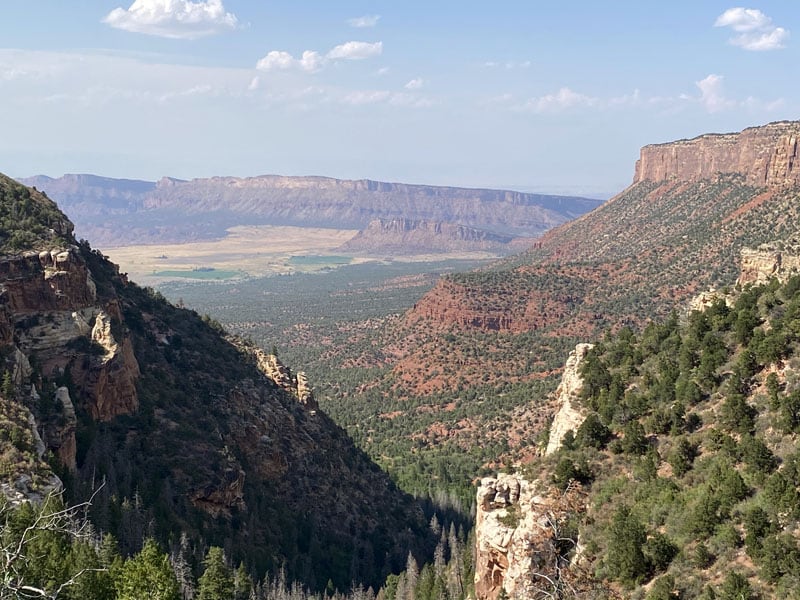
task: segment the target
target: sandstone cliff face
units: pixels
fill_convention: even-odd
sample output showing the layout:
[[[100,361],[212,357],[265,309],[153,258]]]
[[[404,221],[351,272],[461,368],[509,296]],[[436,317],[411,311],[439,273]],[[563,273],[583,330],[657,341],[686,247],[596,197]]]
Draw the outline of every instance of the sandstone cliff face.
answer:
[[[772,186],[795,185],[800,183],[800,167],[798,163],[797,144],[800,137],[800,122],[778,122],[759,127],[748,128],[739,133],[702,135],[696,138],[663,144],[649,145],[642,148],[640,158],[637,162],[634,183],[645,181],[662,181],[671,179],[688,180],[710,178],[722,173],[737,173],[743,175],[749,184],[759,186]]]
[[[800,273],[800,245],[789,243],[771,243],[763,245],[756,249],[746,248],[741,251],[740,260],[740,273],[737,283],[741,285],[765,283],[773,277],[784,282],[792,276]]]
[[[552,424],[545,454],[549,455],[555,453],[561,446],[564,437],[568,431],[576,432],[587,416],[587,412],[579,407],[577,403],[581,391],[583,387],[583,381],[579,372],[580,366],[588,351],[592,348],[594,344],[582,343],[576,346],[575,350],[571,352],[566,363],[560,384],[555,393],[556,397],[556,402],[559,407]]]
[[[511,600],[528,600],[535,597],[560,597],[557,592],[561,570],[568,566],[567,554],[574,550],[575,539],[565,545],[562,539],[564,522],[576,508],[577,489],[573,489],[564,494],[549,488],[537,480],[529,481],[519,475],[501,474],[494,478],[483,478],[477,493],[475,588],[477,600],[496,600],[503,589]]]
[[[132,414],[138,407],[136,383],[140,370],[127,335],[118,341],[111,334],[113,314],[122,332],[124,328],[115,297],[99,298],[93,276],[76,246],[35,253],[31,252],[0,259],[0,314],[9,331],[1,337],[11,352],[7,362],[14,384],[20,388],[58,377],[69,370],[72,383],[79,392],[77,401],[95,420],[106,421],[122,414]],[[55,393],[55,401],[61,408],[60,418],[41,422],[43,436],[48,446],[69,470],[75,470],[75,410],[67,389],[62,387]],[[35,371],[30,367],[32,358],[38,367]]]
[[[495,331],[509,331],[514,323],[511,311],[502,309],[498,310],[480,303],[469,303],[468,291],[458,284],[448,280],[443,279],[414,306],[407,318],[412,321],[424,319],[434,324],[454,324],[463,328],[471,328]]]

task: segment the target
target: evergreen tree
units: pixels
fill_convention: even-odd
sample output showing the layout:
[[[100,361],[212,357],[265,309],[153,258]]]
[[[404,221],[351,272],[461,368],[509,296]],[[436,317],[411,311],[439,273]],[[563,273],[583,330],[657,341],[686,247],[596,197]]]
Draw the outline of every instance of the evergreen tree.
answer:
[[[234,574],[234,594],[235,600],[248,600],[253,587],[253,582],[243,563],[240,563]]]
[[[139,553],[124,563],[116,583],[118,600],[180,600],[179,587],[167,555],[161,552],[154,540],[148,539]]]
[[[750,600],[752,597],[752,589],[746,577],[737,572],[732,572],[728,574],[719,591],[719,600]]]
[[[205,570],[198,580],[199,586],[199,592],[198,596],[199,600],[233,600],[235,591],[233,575],[230,568],[226,565],[224,553],[221,547],[212,546],[209,550],[204,561]]]
[[[627,506],[623,505],[614,514],[608,538],[609,542],[607,551],[606,564],[610,576],[627,586],[632,586],[643,580],[648,571],[648,564],[643,549],[647,539],[645,528],[631,512]]]

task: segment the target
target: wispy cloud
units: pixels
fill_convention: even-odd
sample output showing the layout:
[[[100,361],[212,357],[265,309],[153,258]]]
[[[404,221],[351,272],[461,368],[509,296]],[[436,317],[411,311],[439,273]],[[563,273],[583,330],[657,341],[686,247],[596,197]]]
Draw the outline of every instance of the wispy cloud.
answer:
[[[344,60],[361,60],[380,55],[383,48],[382,42],[373,43],[357,41],[350,41],[343,44],[337,45],[324,55],[316,51],[308,50],[304,51],[300,58],[296,58],[288,52],[275,50],[271,51],[257,62],[256,68],[264,71],[287,70],[300,70],[305,72],[312,73],[320,71],[331,61]]]
[[[700,92],[699,102],[710,113],[714,113],[735,107],[737,103],[734,101],[725,97],[723,86],[724,77],[716,74],[710,74],[705,78],[695,83]]]
[[[759,10],[749,8],[738,7],[728,9],[717,18],[714,24],[715,27],[729,27],[737,34],[730,38],[729,42],[746,50],[755,51],[766,51],[784,48],[790,36],[790,31],[773,24],[772,19]]]
[[[518,108],[536,113],[557,112],[576,107],[591,107],[599,105],[599,99],[591,96],[576,92],[568,87],[562,87],[557,92],[531,98]]]
[[[390,92],[383,90],[368,90],[366,91],[357,91],[346,94],[342,97],[342,101],[344,104],[355,105],[362,105],[379,103],[388,100],[390,96]]]
[[[188,0],[135,0],[128,9],[119,7],[113,10],[102,20],[112,27],[127,31],[168,38],[190,40],[212,35],[235,29],[238,24],[238,19],[233,13],[227,12],[221,0],[210,0],[195,2]]]
[[[348,19],[347,23],[352,27],[359,28],[365,28],[372,27],[376,26],[380,18],[380,15],[365,15],[360,17]]]
[[[405,84],[405,88],[409,90],[417,90],[422,88],[424,84],[424,80],[421,78],[414,78]]]
[[[392,92],[385,90],[362,90],[347,93],[340,97],[339,101],[342,104],[353,106],[380,105],[380,104],[399,107],[420,108],[432,107],[436,103],[431,99],[414,94],[398,92]]]
[[[522,69],[527,69],[531,67],[532,63],[530,60],[522,61],[500,61],[488,60],[481,63],[481,67],[489,69],[503,69],[507,70]]]
[[[520,112],[528,112],[536,114],[553,114],[571,111],[591,110],[596,111],[627,109],[633,108],[673,112],[698,107],[709,113],[716,113],[738,109],[744,109],[754,112],[771,113],[784,106],[785,102],[781,99],[766,101],[753,96],[742,99],[733,98],[726,95],[723,75],[711,74],[695,83],[696,93],[683,93],[672,96],[647,96],[637,89],[630,93],[614,96],[599,97],[579,92],[567,87],[562,87],[558,91],[522,100],[508,93],[491,97],[483,102],[483,106],[492,106]]]

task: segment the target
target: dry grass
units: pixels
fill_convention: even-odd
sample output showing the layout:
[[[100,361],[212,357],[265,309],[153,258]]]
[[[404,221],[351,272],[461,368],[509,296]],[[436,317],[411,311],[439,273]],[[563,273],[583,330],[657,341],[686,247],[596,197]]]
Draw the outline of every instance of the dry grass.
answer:
[[[153,285],[170,278],[155,276],[154,273],[162,271],[189,271],[201,267],[219,270],[240,271],[252,276],[291,272],[297,269],[287,264],[291,256],[308,255],[337,255],[336,248],[354,236],[357,231],[315,228],[261,226],[240,226],[229,229],[226,237],[220,240],[178,244],[137,245],[103,249],[104,253],[135,281],[142,284]]]

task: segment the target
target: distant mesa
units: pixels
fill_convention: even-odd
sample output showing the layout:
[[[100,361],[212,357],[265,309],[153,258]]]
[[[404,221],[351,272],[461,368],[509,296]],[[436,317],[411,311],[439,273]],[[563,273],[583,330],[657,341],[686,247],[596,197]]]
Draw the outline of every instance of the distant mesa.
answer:
[[[512,245],[516,238],[511,235],[499,234],[474,227],[438,221],[418,220],[402,218],[388,220],[376,219],[340,248],[352,252],[440,252],[463,251],[489,251],[501,253],[509,253],[515,249],[520,250],[530,243],[530,238],[523,238],[527,244]]]
[[[53,198],[75,223],[77,235],[103,247],[148,243],[179,243],[225,237],[227,228],[242,225],[265,225],[367,230],[377,221],[392,223],[397,220],[454,226],[483,231],[506,237],[536,237],[548,230],[597,207],[602,201],[587,198],[524,193],[505,190],[476,189],[380,182],[369,180],[344,180],[322,177],[295,177],[268,175],[247,178],[217,177],[187,181],[166,177],[154,182],[104,178],[92,175],[65,175],[56,179],[40,176],[23,179],[22,183],[35,186]],[[449,247],[457,244],[458,236],[452,237]]]

